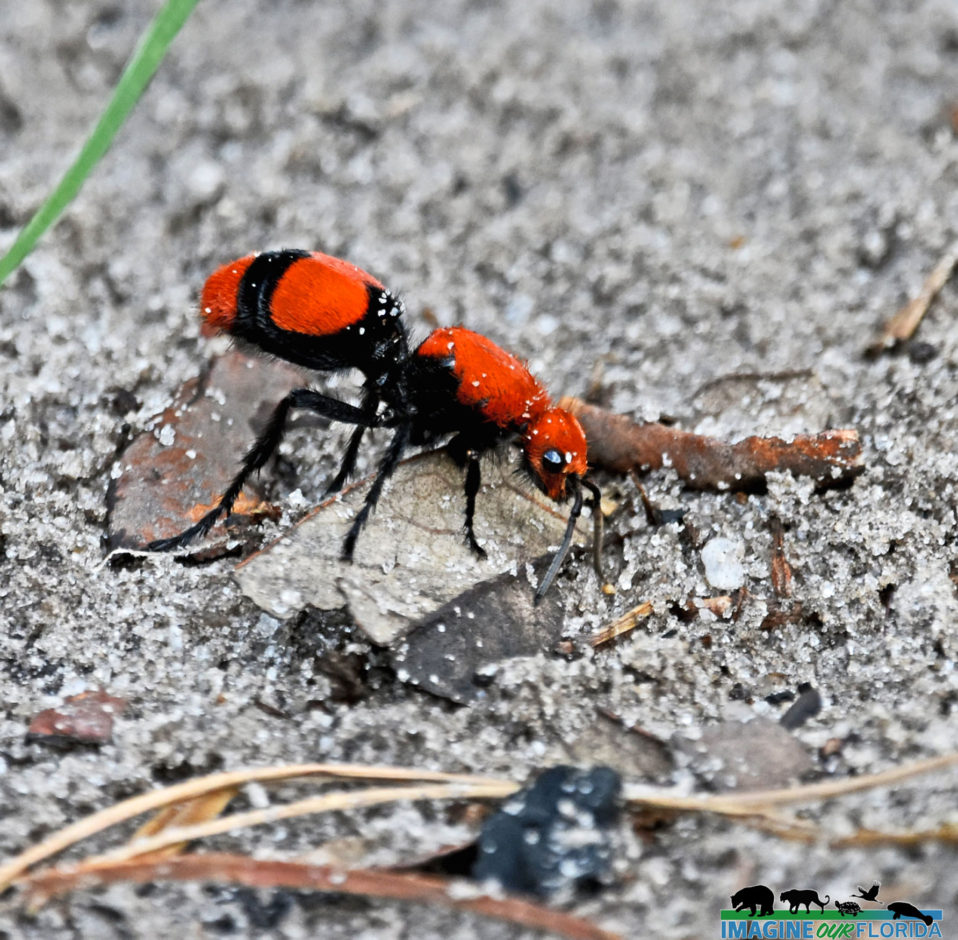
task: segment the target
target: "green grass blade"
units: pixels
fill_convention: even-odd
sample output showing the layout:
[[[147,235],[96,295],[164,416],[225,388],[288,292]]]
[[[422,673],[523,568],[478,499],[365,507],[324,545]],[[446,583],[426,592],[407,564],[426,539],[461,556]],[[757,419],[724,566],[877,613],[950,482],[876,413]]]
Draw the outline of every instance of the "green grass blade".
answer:
[[[152,22],[120,77],[110,101],[73,164],[68,169],[57,186],[22,230],[7,253],[0,261],[0,285],[17,268],[42,235],[56,220],[76,195],[85,180],[105,153],[162,61],[170,44],[199,0],[167,0]]]

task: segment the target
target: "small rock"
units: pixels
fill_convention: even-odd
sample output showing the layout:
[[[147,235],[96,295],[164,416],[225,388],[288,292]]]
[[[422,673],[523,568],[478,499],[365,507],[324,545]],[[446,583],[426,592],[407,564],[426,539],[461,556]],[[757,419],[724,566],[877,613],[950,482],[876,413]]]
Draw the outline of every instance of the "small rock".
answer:
[[[812,759],[801,744],[778,723],[762,718],[757,718],[747,722],[729,721],[704,727],[696,740],[679,734],[673,739],[677,750],[684,752],[691,757],[691,769],[710,784],[722,789],[753,789],[776,788],[790,784],[814,768]]]
[[[484,821],[479,838],[479,853],[472,875],[479,880],[494,879],[506,890],[541,896],[552,895],[558,891],[601,881],[607,876],[612,857],[608,831],[618,817],[621,779],[611,768],[600,766],[585,770],[561,765],[546,770],[530,785],[508,800],[499,811]]]
[[[101,690],[84,692],[67,698],[62,705],[42,711],[33,718],[28,728],[27,737],[28,742],[43,743],[54,747],[67,748],[78,745],[99,745],[111,742],[114,717],[123,713],[127,705],[126,699],[112,696]]]
[[[709,540],[702,549],[701,555],[705,576],[711,586],[717,589],[730,591],[740,588],[744,582],[745,574],[743,561],[744,557],[744,546],[740,541],[719,537]]]
[[[218,198],[224,188],[225,174],[220,164],[209,160],[202,160],[194,166],[186,178],[185,182],[189,196],[197,203],[206,204]]]
[[[781,717],[780,722],[783,727],[789,730],[797,728],[816,715],[822,709],[822,699],[820,693],[806,682],[799,687],[799,696]]]

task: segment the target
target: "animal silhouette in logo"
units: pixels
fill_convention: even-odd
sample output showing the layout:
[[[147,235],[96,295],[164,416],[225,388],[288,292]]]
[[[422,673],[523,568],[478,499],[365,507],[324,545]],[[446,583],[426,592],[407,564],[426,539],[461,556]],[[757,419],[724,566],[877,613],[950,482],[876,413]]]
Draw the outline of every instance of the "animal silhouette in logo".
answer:
[[[864,900],[873,902],[879,900],[877,898],[880,885],[879,883],[875,883],[866,891],[862,886],[858,886],[858,893],[851,896],[864,899]]]
[[[749,908],[749,917],[755,916],[757,908],[760,916],[768,916],[774,914],[774,895],[771,889],[763,885],[756,885],[743,888],[731,896],[732,907],[736,912]]]
[[[780,900],[788,903],[790,908],[789,913],[794,914],[798,913],[799,907],[804,904],[808,913],[810,909],[810,904],[814,903],[820,907],[823,912],[825,906],[830,900],[830,896],[826,895],[825,901],[821,901],[816,891],[812,890],[803,890],[793,889],[780,893]]]
[[[861,907],[854,901],[846,901],[844,902],[835,900],[835,905],[842,917],[849,915],[856,918],[861,911]]]
[[[918,919],[924,922],[926,926],[931,925],[933,921],[933,917],[925,914],[915,906],[907,902],[902,901],[898,901],[887,905],[887,909],[892,911],[894,914],[893,920],[898,920],[904,917],[909,917]]]

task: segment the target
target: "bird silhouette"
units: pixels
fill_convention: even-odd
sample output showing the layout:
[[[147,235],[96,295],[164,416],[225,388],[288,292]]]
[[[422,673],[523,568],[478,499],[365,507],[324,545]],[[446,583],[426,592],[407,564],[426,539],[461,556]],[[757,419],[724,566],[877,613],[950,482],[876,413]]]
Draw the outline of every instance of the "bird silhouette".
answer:
[[[871,888],[866,891],[862,886],[858,886],[858,894],[852,895],[854,897],[858,897],[868,901],[876,901],[880,885],[879,883],[874,883]]]

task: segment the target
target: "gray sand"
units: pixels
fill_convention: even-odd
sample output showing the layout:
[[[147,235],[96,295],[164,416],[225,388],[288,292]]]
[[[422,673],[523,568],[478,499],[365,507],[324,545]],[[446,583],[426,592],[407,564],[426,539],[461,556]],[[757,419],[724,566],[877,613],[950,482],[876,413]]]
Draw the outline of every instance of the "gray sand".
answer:
[[[950,0],[898,4],[807,2],[452,2],[256,3],[201,4],[134,115],[65,218],[0,293],[0,694],[0,855],[7,856],[62,825],[137,791],[220,768],[322,759],[410,765],[516,777],[554,763],[614,759],[629,779],[704,788],[734,783],[736,746],[752,783],[868,773],[955,749],[958,490],[958,285],[947,286],[908,350],[869,362],[862,353],[882,322],[912,294],[958,231],[958,139],[949,114],[958,99],[958,7]],[[595,391],[614,410],[728,437],[851,426],[862,433],[867,469],[851,489],[816,494],[808,482],[777,476],[764,496],[688,493],[667,470],[645,480],[657,505],[684,509],[692,530],[648,527],[630,481],[604,481],[617,503],[606,562],[616,594],[604,595],[583,557],[560,578],[568,637],[583,637],[645,599],[657,612],[614,650],[577,659],[535,656],[501,667],[484,701],[458,709],[381,674],[357,704],[335,703],[315,657],[320,619],[277,621],[241,595],[227,561],[187,568],[166,557],[117,568],[102,565],[107,491],[117,450],[226,344],[200,340],[194,297],[214,266],[253,249],[313,246],[352,259],[404,294],[414,330],[462,321],[526,358],[556,394]],[[842,850],[791,843],[714,819],[684,818],[642,840],[621,826],[617,885],[572,907],[624,936],[718,937],[718,912],[742,885],[809,888],[842,899],[878,880],[884,897],[958,914],[958,864],[944,846]],[[0,23],[0,247],[10,243],[86,134],[156,3],[33,3],[10,4]],[[262,936],[263,907],[222,888],[166,886],[81,893],[27,921],[0,907],[0,937]],[[290,855],[324,843],[377,864],[411,858],[469,836],[443,806],[402,807],[222,837],[211,846]],[[299,897],[272,919],[271,937],[513,937],[499,924],[429,908]],[[919,830],[957,821],[952,774],[811,809],[827,836],[868,828]],[[70,695],[97,686],[131,702],[107,746],[64,753],[23,741],[30,717]],[[273,537],[320,497],[349,431],[296,430],[282,448],[296,477],[266,477],[285,513]],[[733,540],[749,596],[738,620],[679,620],[670,605],[721,592],[707,585],[699,549],[714,535]],[[800,615],[769,630],[771,518],[782,520]],[[823,709],[788,736],[776,724],[801,682],[821,692]],[[723,397],[701,387],[729,373],[773,373],[813,370],[803,383],[741,382]],[[672,763],[596,718],[598,705],[666,741]],[[732,732],[703,755],[693,741],[720,723],[760,719],[755,734]]]

